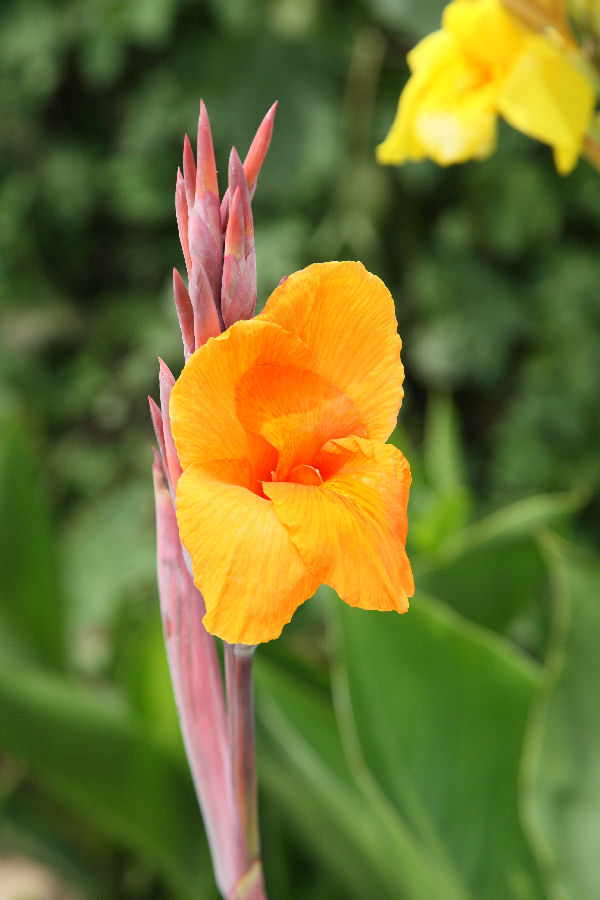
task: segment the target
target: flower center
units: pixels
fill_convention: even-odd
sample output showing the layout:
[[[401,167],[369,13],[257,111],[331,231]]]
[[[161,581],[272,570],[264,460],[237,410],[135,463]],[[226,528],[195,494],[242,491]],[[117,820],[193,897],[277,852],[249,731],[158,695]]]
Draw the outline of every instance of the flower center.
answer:
[[[313,466],[305,464],[301,464],[292,469],[288,475],[286,480],[297,484],[318,486],[323,483],[323,479],[319,469]]]
[[[366,436],[366,429],[356,405],[337,387],[314,371],[286,364],[264,364],[252,367],[239,382],[236,392],[236,407],[241,422],[248,431],[265,439],[278,454],[276,465],[262,470],[277,481],[291,481],[301,484],[319,485],[325,480],[317,457],[322,447],[331,439],[353,435]]]

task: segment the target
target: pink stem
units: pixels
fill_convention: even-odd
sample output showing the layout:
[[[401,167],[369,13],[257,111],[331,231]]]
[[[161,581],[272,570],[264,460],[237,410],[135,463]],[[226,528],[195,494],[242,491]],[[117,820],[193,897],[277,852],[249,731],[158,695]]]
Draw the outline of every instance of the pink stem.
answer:
[[[232,772],[234,793],[244,832],[248,857],[250,861],[258,858],[260,852],[257,804],[257,787],[252,672],[252,667],[255,647],[241,644],[230,645],[224,642],[228,726],[232,763]]]
[[[203,598],[194,585],[186,566],[179,537],[175,512],[160,460],[156,458],[153,469],[156,505],[158,578],[162,620],[169,664],[185,747],[205,825],[219,889],[224,897],[231,897],[248,871],[249,866],[232,783],[225,706],[219,663],[213,639],[204,628],[202,621],[205,611]]]

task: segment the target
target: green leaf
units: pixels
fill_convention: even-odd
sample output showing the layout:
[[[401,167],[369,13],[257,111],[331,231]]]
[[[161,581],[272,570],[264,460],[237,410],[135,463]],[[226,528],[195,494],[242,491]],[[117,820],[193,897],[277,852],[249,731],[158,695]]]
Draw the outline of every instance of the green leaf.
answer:
[[[443,394],[432,394],[428,401],[423,449],[425,469],[431,485],[441,494],[452,493],[466,488],[466,468],[457,415],[451,397]]]
[[[80,628],[90,624],[104,626],[116,616],[125,595],[139,588],[139,583],[154,585],[156,574],[155,549],[151,528],[152,518],[151,496],[146,485],[135,482],[107,494],[95,503],[89,503],[70,524],[65,534],[63,553],[64,557],[65,583],[71,628]],[[150,539],[131,541],[132,529],[134,534]]]
[[[151,735],[178,755],[184,761],[185,756],[167,660],[162,624],[157,610],[156,616],[152,616],[134,631],[130,642],[124,642],[123,659],[121,664],[120,680],[124,687],[131,709],[142,718]]]
[[[376,614],[339,606],[342,652],[341,679],[346,682],[349,702],[340,706],[341,723],[355,754],[361,754],[372,776],[437,863],[463,881],[467,895],[488,900],[540,897],[537,869],[520,828],[517,809],[517,784],[522,741],[529,707],[538,679],[537,668],[497,637],[470,624],[431,601],[419,595],[406,616]]]
[[[568,492],[541,494],[528,497],[507,505],[481,519],[464,531],[455,548],[454,552],[497,540],[506,540],[519,539],[534,534],[536,530],[568,515],[579,509],[589,497],[587,490],[576,489]]]
[[[523,613],[527,613],[534,604],[538,603],[548,573],[534,540],[517,540],[492,542],[466,550],[459,556],[431,567],[423,566],[418,558],[415,559],[415,580],[421,589],[442,599],[455,610],[477,624],[503,633]]]
[[[455,541],[464,528],[471,504],[468,492],[464,490],[449,491],[439,494],[433,491],[419,493],[417,488],[413,494],[414,500],[410,511],[411,517],[410,543],[424,557],[436,557],[443,553],[445,546]],[[416,507],[416,516],[412,517]]]
[[[138,854],[167,880],[175,895],[184,899],[211,895],[212,878],[204,843],[199,837],[202,832],[200,816],[189,777],[182,768],[125,715],[117,711],[107,699],[74,687],[64,680],[47,672],[1,664],[0,669],[0,745],[3,751],[27,768],[51,793],[87,819],[110,839]]]
[[[344,896],[360,898],[369,896],[401,900],[429,900],[433,897],[442,897],[446,900],[467,900],[468,896],[446,868],[423,846],[398,813],[369,779],[350,771],[339,736],[330,700],[326,694],[281,671],[259,656],[256,661],[258,715],[260,727],[259,773],[262,786],[273,802],[282,805],[297,833],[297,839],[320,857],[329,871],[334,871],[345,888]]]
[[[595,693],[600,679],[600,561],[584,555],[549,533],[543,543],[553,577],[553,597],[555,609],[555,626],[548,659],[548,676],[539,696],[532,723],[527,760],[526,820],[534,843],[545,866],[550,896],[559,900],[596,900],[600,895],[600,869],[598,865],[598,828],[600,804],[600,711]]]
[[[583,503],[584,495],[578,491],[538,495],[519,500],[496,510],[455,534],[428,559],[415,559],[415,578],[421,589],[442,599],[463,615],[486,627],[504,631],[518,615],[531,609],[539,597],[546,575],[546,567],[534,538],[547,525],[567,520]]]
[[[0,581],[2,587],[0,609],[3,651],[19,649],[53,665],[60,665],[63,656],[62,612],[58,586],[55,549],[48,505],[27,433],[16,415],[4,415],[0,421]],[[10,649],[7,645],[7,634],[11,634]]]

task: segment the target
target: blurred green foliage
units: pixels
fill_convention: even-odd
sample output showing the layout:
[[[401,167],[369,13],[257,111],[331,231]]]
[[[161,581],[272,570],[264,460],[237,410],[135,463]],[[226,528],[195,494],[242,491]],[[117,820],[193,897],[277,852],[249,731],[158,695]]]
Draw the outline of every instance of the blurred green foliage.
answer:
[[[243,154],[265,110],[279,98],[275,134],[254,201],[260,303],[283,276],[317,259],[358,258],[385,279],[396,299],[408,385],[396,440],[413,465],[409,545],[419,591],[408,617],[369,615],[343,608],[326,588],[300,610],[280,640],[259,650],[257,672],[261,816],[267,883],[272,897],[530,900],[597,900],[600,884],[594,855],[600,818],[600,727],[591,689],[599,677],[598,562],[565,542],[593,549],[600,524],[598,496],[600,277],[600,177],[583,164],[565,181],[555,174],[548,150],[504,129],[494,159],[444,171],[426,163],[385,171],[374,163],[373,149],[391,123],[412,42],[437,25],[442,5],[438,0],[204,0],[6,0],[0,11],[0,698],[0,839],[2,852],[40,858],[91,898],[208,898],[216,896],[206,846],[178,733],[161,636],[155,583],[150,429],[145,394],[155,394],[158,354],[178,372],[182,352],[170,291],[170,267],[182,265],[171,197],[184,131],[194,132],[200,95],[207,102],[221,172],[233,143]]]

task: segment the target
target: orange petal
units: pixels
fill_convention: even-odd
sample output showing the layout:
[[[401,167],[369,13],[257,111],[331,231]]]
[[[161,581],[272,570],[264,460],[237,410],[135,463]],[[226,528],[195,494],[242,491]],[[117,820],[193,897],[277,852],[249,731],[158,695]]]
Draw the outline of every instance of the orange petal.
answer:
[[[249,434],[240,422],[236,409],[235,398],[236,386],[242,374],[255,364],[278,363],[306,366],[311,364],[311,353],[298,337],[269,322],[257,320],[238,322],[217,338],[211,339],[190,357],[171,393],[170,418],[173,435],[182,467],[212,459],[243,458],[251,460],[257,469],[263,468],[262,477],[269,471],[268,448],[263,438]]]
[[[323,483],[323,479],[319,469],[309,465],[302,464],[292,469],[288,476],[287,481],[305,485],[319,485]]]
[[[277,324],[298,336],[314,353],[316,371],[334,384],[356,404],[371,440],[385,440],[394,428],[402,399],[403,368],[400,362],[401,341],[398,335],[393,299],[382,281],[370,273],[358,262],[332,262],[313,265],[291,276],[273,292],[259,318]]]
[[[245,460],[214,460],[205,466],[193,465],[185,470],[177,485],[177,519],[182,541],[191,556],[195,583],[204,597],[207,612],[203,621],[207,630],[230,643],[254,644],[276,638],[299,605],[314,593],[319,583],[308,572],[286,530],[275,516],[272,503],[247,489],[251,469]]]
[[[356,434],[364,437],[366,430],[355,403],[324,377],[312,371],[288,365],[269,364],[252,367],[240,380],[236,394],[236,403],[239,419],[248,430],[261,435],[280,452],[275,477],[285,481],[290,470],[298,466],[312,464],[314,456],[328,440]]]
[[[405,552],[407,521],[406,513],[410,481],[409,464],[395,447],[353,437],[329,442],[322,455],[341,460],[341,468],[319,487],[287,482],[263,483],[265,494],[271,498],[276,516],[284,524],[307,567],[319,581],[329,584],[349,606],[371,609],[406,611],[414,589],[411,567]]]

